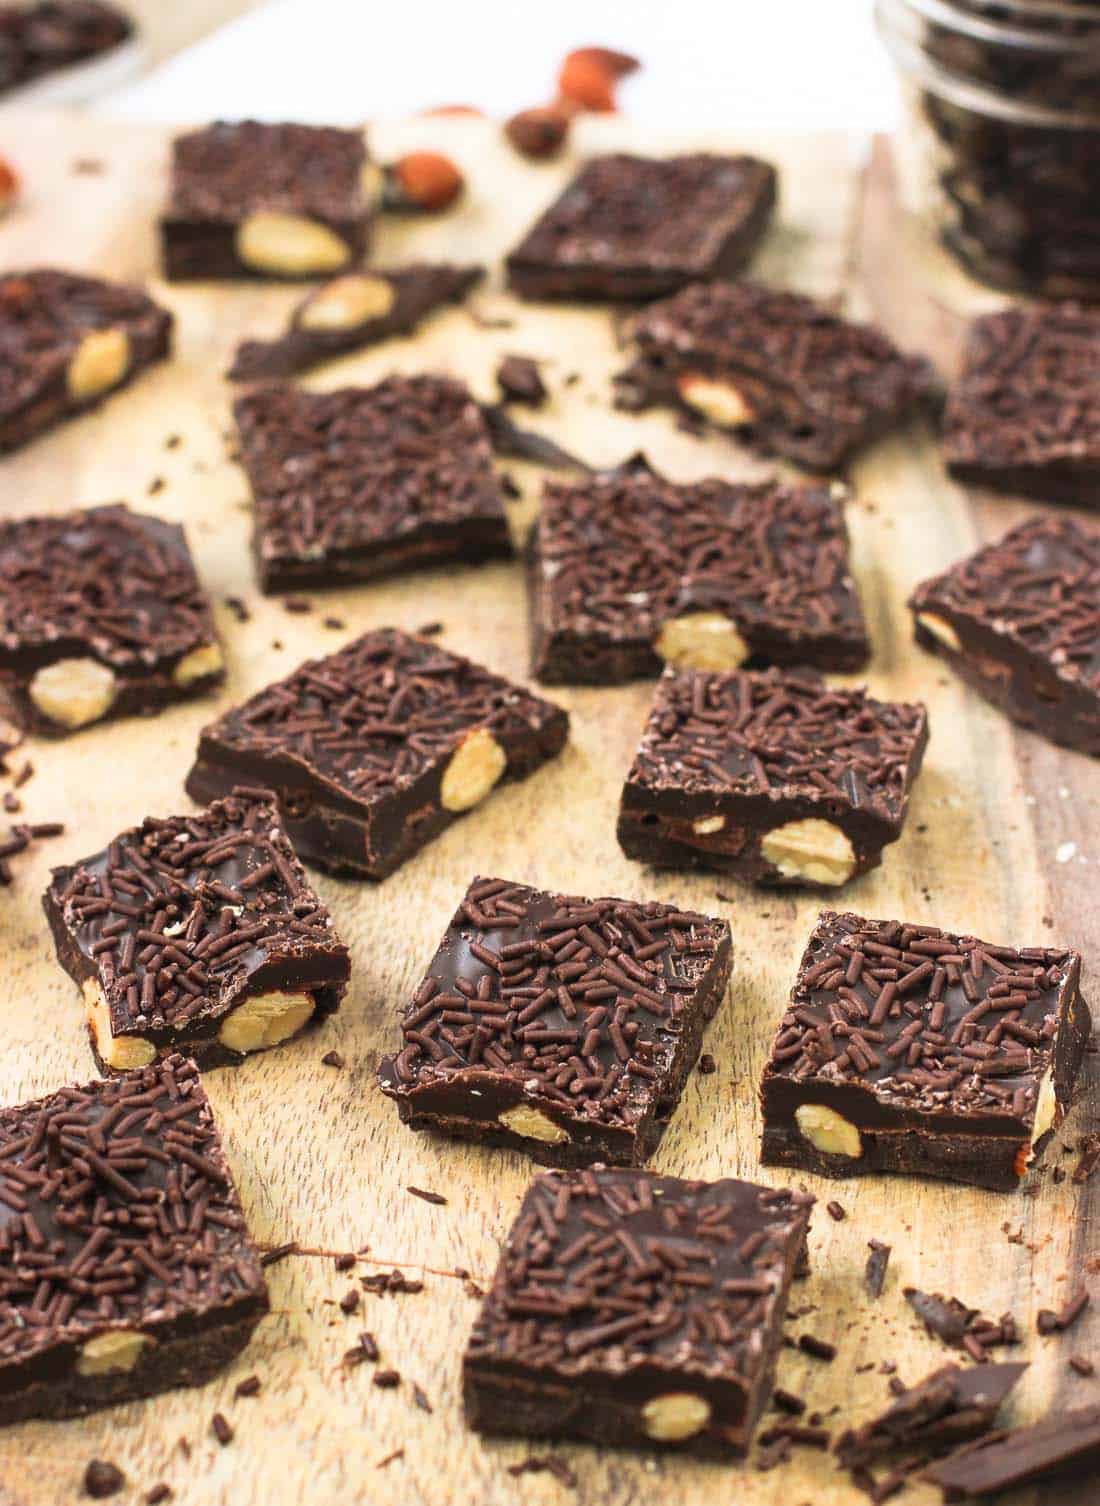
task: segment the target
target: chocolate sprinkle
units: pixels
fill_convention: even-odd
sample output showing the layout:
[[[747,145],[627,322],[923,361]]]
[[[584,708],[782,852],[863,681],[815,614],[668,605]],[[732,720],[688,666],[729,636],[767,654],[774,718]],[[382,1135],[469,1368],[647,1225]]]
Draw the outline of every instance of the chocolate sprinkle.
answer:
[[[84,1493],[94,1499],[105,1499],[116,1494],[126,1486],[126,1476],[113,1462],[94,1459],[87,1464],[83,1482]]]
[[[870,1250],[865,1269],[865,1288],[873,1300],[879,1298],[883,1292],[892,1247],[877,1240],[872,1239],[867,1242]]]

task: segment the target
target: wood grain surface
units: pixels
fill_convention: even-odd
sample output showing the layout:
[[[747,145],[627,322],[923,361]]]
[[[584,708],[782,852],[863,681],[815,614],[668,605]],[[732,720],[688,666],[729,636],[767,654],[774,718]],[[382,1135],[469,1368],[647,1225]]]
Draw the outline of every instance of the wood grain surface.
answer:
[[[731,991],[706,1040],[719,1071],[693,1077],[654,1164],[661,1172],[793,1182],[817,1193],[809,1280],[796,1290],[792,1334],[809,1330],[839,1346],[832,1366],[785,1349],[779,1378],[833,1424],[862,1419],[887,1399],[883,1360],[912,1382],[950,1355],[916,1324],[900,1292],[910,1282],[1018,1319],[1030,1368],[1011,1413],[1019,1419],[1100,1398],[1100,1381],[1075,1377],[1067,1355],[1099,1348],[1100,1312],[1088,1312],[1069,1337],[1039,1340],[1034,1311],[1061,1303],[1096,1261],[1100,1186],[1051,1179],[1100,1112],[1094,1056],[1080,1101],[1026,1192],[1009,1196],[896,1177],[834,1182],[758,1170],[757,1080],[819,899],[747,891],[713,877],[654,874],[625,860],[613,839],[617,798],[651,694],[645,686],[551,692],[574,716],[567,752],[527,782],[504,789],[380,886],[316,879],[353,951],[354,981],[342,1011],[315,1034],[206,1079],[255,1238],[267,1246],[298,1239],[304,1251],[270,1267],[272,1313],[233,1368],[212,1384],[70,1422],[26,1424],[0,1433],[0,1502],[40,1506],[75,1499],[89,1458],[113,1459],[128,1475],[127,1503],[163,1479],[188,1506],[374,1502],[478,1506],[569,1501],[575,1494],[547,1473],[512,1477],[507,1467],[546,1448],[477,1439],[462,1423],[459,1361],[477,1301],[459,1271],[486,1282],[533,1166],[523,1157],[413,1135],[378,1091],[373,1070],[467,880],[477,870],[574,892],[676,900],[731,920],[736,957]],[[200,726],[224,706],[369,626],[444,622],[443,644],[526,679],[525,598],[518,564],[446,571],[321,595],[307,616],[257,596],[249,557],[246,488],[232,455],[225,367],[237,338],[275,331],[297,294],[281,288],[160,285],[152,225],[164,180],[163,135],[71,118],[38,120],[25,133],[25,204],[0,229],[3,268],[53,262],[147,282],[178,315],[176,358],[99,410],[1,463],[2,509],[16,516],[120,499],[185,525],[226,642],[230,681],[220,698],[27,749],[37,772],[23,792],[27,819],[64,819],[68,833],[24,858],[0,905],[2,940],[0,1094],[10,1104],[94,1073],[74,988],[55,962],[39,905],[49,863],[79,859],[141,816],[189,809],[182,787]],[[849,525],[875,652],[868,679],[877,693],[927,701],[933,736],[905,835],[880,868],[842,893],[853,909],[972,931],[993,941],[1080,946],[1090,987],[1098,952],[1096,767],[1016,730],[912,644],[904,600],[914,584],[1025,514],[1010,502],[969,497],[945,480],[930,432],[916,425],[877,447],[856,469]],[[862,172],[851,144],[836,137],[682,144],[594,121],[577,138],[581,153],[608,144],[750,146],[782,169],[783,207],[756,270],[875,317],[951,371],[965,310],[989,300],[911,243],[897,213],[887,148]],[[517,306],[500,290],[499,274],[473,305],[495,328],[456,309],[421,334],[330,366],[311,380],[324,388],[397,370],[450,369],[489,398],[497,357],[515,351],[544,358],[553,402],[533,420],[594,462],[613,463],[640,448],[675,477],[761,477],[770,469],[727,441],[690,438],[666,415],[627,416],[609,410],[609,378],[622,360],[607,312]],[[462,208],[442,220],[386,224],[375,258],[497,259],[570,171],[570,160],[536,168],[518,161],[487,122],[421,120],[372,135],[382,158],[415,143],[448,149],[468,168],[471,190]],[[809,1449],[775,1472],[560,1446],[585,1506],[655,1501],[834,1506],[863,1499],[828,1459]],[[359,1314],[346,1318],[336,1304],[357,1278],[396,1265],[425,1281],[419,1295],[364,1296]],[[403,1381],[395,1391],[373,1387],[371,1365],[345,1370],[340,1356],[366,1328]],[[870,1237],[894,1246],[885,1294],[869,1303],[861,1280]],[[540,474],[507,464],[524,491],[514,518],[520,531],[536,506]],[[234,1400],[236,1382],[255,1372],[264,1384],[258,1399]],[[209,1428],[220,1409],[236,1432],[222,1448]],[[354,1273],[337,1272],[332,1255],[363,1250]],[[409,1184],[445,1193],[441,1208],[409,1195]],[[243,596],[253,616],[242,626],[223,603]],[[102,172],[73,174],[76,157],[101,159]],[[938,1494],[920,1486],[904,1498],[922,1506]],[[333,1048],[347,1059],[342,1071],[321,1064]],[[1039,1500],[1086,1502],[1073,1488]],[[413,1382],[422,1387],[432,1414],[414,1404]],[[832,1198],[847,1212],[838,1223],[824,1209]]]

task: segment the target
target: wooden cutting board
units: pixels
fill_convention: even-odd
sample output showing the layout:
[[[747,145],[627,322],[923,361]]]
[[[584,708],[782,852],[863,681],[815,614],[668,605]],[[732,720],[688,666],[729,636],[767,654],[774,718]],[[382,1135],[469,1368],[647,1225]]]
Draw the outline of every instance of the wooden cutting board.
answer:
[[[797,1182],[818,1194],[810,1276],[793,1301],[811,1312],[791,1324],[837,1343],[832,1366],[785,1349],[778,1378],[834,1424],[861,1419],[887,1400],[883,1360],[912,1382],[950,1355],[916,1324],[900,1292],[910,1282],[1018,1319],[1031,1365],[1013,1410],[1018,1419],[1100,1398],[1100,1383],[1069,1372],[1067,1355],[1100,1348],[1100,1312],[1086,1314],[1069,1338],[1038,1340],[1035,1309],[1060,1305],[1100,1251],[1100,1175],[1083,1187],[1049,1176],[1100,1115],[1096,1058],[1089,1058],[1084,1094],[1026,1195],[1000,1195],[898,1177],[834,1182],[758,1169],[757,1080],[819,899],[748,891],[714,878],[651,873],[625,860],[613,839],[617,798],[651,695],[647,686],[551,692],[574,716],[565,755],[525,783],[504,789],[381,886],[316,879],[354,953],[354,981],[342,1011],[317,1033],[206,1079],[254,1236],[269,1247],[294,1238],[302,1250],[270,1268],[272,1311],[239,1361],[215,1383],[70,1422],[28,1424],[0,1433],[0,1502],[26,1504],[73,1500],[89,1458],[111,1458],[127,1472],[131,1502],[160,1480],[194,1506],[387,1501],[485,1506],[568,1501],[572,1492],[547,1473],[514,1478],[507,1467],[545,1448],[477,1439],[463,1426],[459,1360],[477,1301],[459,1272],[484,1284],[534,1166],[523,1157],[413,1135],[376,1088],[375,1065],[469,877],[479,871],[573,892],[677,900],[730,919],[736,952],[731,994],[706,1039],[719,1071],[692,1079],[654,1165],[666,1173]],[[226,642],[230,681],[219,699],[29,747],[36,773],[23,792],[28,820],[64,819],[68,832],[24,859],[0,906],[4,950],[0,1095],[11,1104],[94,1073],[74,988],[55,962],[39,906],[50,863],[79,859],[142,816],[189,809],[181,788],[201,725],[223,707],[369,626],[445,623],[442,642],[518,679],[526,678],[525,598],[518,564],[446,571],[315,597],[308,616],[257,596],[248,551],[245,481],[232,460],[226,366],[237,338],[275,331],[297,295],[288,289],[225,285],[166,288],[157,279],[153,220],[163,188],[166,135],[68,116],[13,123],[3,143],[26,176],[26,199],[0,229],[4,269],[49,262],[147,282],[178,316],[176,358],[93,414],[0,463],[0,506],[16,516],[117,499],[185,524]],[[1080,946],[1090,981],[1099,952],[1097,767],[1016,730],[912,644],[904,601],[914,584],[1025,515],[1013,502],[970,498],[945,480],[930,432],[916,426],[880,445],[856,469],[849,525],[875,653],[868,678],[876,693],[927,701],[933,736],[905,835],[880,868],[842,894],[860,912],[940,924],[1002,942]],[[783,207],[756,270],[881,319],[898,339],[953,368],[964,310],[990,303],[938,258],[915,251],[899,218],[886,145],[863,167],[851,142],[832,137],[684,142],[587,121],[576,147],[749,146],[782,168]],[[555,396],[537,423],[594,462],[614,463],[641,447],[673,477],[758,477],[769,469],[727,441],[690,438],[666,415],[626,416],[608,408],[609,378],[622,359],[607,312],[517,306],[494,279],[469,312],[448,311],[419,336],[334,364],[312,379],[319,387],[374,380],[391,370],[450,369],[489,398],[497,357],[511,351],[541,357]],[[439,220],[385,224],[376,249],[379,264],[414,256],[497,261],[574,165],[522,164],[488,122],[425,119],[371,131],[382,159],[418,144],[449,150],[467,168],[471,187],[463,207]],[[834,1506],[861,1498],[827,1458],[807,1449],[777,1472],[561,1446],[581,1503],[685,1502]],[[359,1314],[346,1318],[335,1303],[357,1280],[334,1269],[334,1253],[360,1250],[359,1275],[397,1267],[425,1282],[419,1295],[365,1296]],[[345,1371],[340,1356],[366,1328],[403,1381],[393,1392],[373,1387],[371,1366]],[[886,1292],[874,1304],[861,1283],[870,1237],[894,1246]],[[517,531],[531,518],[541,475],[510,463],[524,497],[514,508]],[[236,1382],[254,1372],[264,1381],[258,1399],[234,1400]],[[219,1409],[236,1431],[223,1449],[209,1430]],[[409,1184],[446,1194],[442,1208],[408,1195]],[[245,597],[253,616],[242,626],[223,603]],[[347,1059],[343,1071],[321,1065],[333,1048]],[[848,1215],[834,1222],[823,1205],[834,1198]],[[432,1415],[414,1405],[413,1383],[428,1397]]]

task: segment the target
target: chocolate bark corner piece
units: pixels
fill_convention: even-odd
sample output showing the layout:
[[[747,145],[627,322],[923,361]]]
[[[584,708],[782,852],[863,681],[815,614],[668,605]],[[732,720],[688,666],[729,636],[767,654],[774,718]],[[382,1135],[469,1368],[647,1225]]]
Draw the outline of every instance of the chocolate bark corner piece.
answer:
[[[960,1449],[927,1467],[921,1477],[941,1487],[946,1501],[987,1497],[1028,1483],[1057,1479],[1063,1480],[1080,1479],[1094,1482],[1100,1463],[1100,1404],[1083,1408],[1057,1411],[1031,1426],[996,1433]]]
[[[711,868],[756,884],[837,887],[880,863],[884,846],[900,837],[929,732],[924,706],[875,701],[862,689],[833,689],[812,673],[774,670],[758,672],[667,671],[659,684],[642,741],[622,791],[617,836],[627,856],[658,866]]]
[[[463,1366],[464,1401],[468,1422],[477,1432],[567,1438],[725,1459],[744,1455],[771,1388],[790,1284],[802,1270],[812,1197],[785,1189],[769,1189],[730,1179],[710,1183],[601,1168],[537,1177],[528,1191],[468,1343]]]
[[[729,924],[667,905],[604,898],[592,900],[540,891],[501,879],[476,878],[464,898],[402,1020],[403,1046],[378,1069],[382,1085],[408,1124],[479,1142],[519,1149],[550,1165],[641,1164],[652,1154],[699,1054],[703,1033],[724,995],[732,962]]]
[[[288,842],[270,792],[242,787],[194,816],[147,820],[120,835],[103,851],[74,865],[55,869],[43,901],[61,964],[82,990],[91,1044],[98,1065],[104,1072],[143,1067],[182,1047],[204,1067],[237,1064],[249,1053],[278,1045],[338,1007],[350,973],[348,953]]]
[[[918,587],[910,601],[918,644],[945,660],[961,678],[1014,721],[1062,745],[1096,756],[1100,755],[1100,529],[1065,517],[1038,517],[1025,522],[1002,538]]]
[[[640,455],[619,468],[576,481],[547,483],[540,517],[528,545],[533,674],[546,683],[612,684],[657,675],[666,663],[684,669],[732,670],[744,664],[799,664],[840,671],[859,668],[870,651],[860,603],[851,573],[842,506],[845,488],[793,486],[779,482],[740,486],[715,478],[684,485],[660,477]]]
[[[697,154],[662,159],[616,154],[590,160],[506,259],[509,286],[523,298],[627,301],[665,296],[693,279],[731,277],[753,254],[770,220],[776,197],[776,172],[769,164],[753,157]]]
[[[762,1161],[842,1177],[885,1171],[916,1173],[998,1190],[1014,1190],[1067,1110],[1091,1029],[1090,1013],[1079,992],[1080,955],[1070,950],[1000,946],[926,926],[825,911],[812,932],[760,1088],[764,1121]]]
[[[137,288],[48,268],[0,274],[0,452],[11,451],[67,419],[93,407],[169,354],[173,316]]]
[[[928,1453],[952,1448],[962,1441],[990,1430],[1002,1405],[1028,1366],[1025,1362],[985,1364],[965,1371],[954,1364],[940,1367],[917,1384],[900,1392],[888,1408],[856,1430],[846,1430],[836,1440],[835,1453],[848,1469],[859,1469],[901,1450]]]
[[[802,295],[747,281],[696,285],[642,311],[627,330],[638,351],[636,362],[617,380],[620,404],[635,409],[668,404],[729,431],[768,454],[779,454],[815,473],[837,471],[849,457],[904,421],[933,394],[935,378],[926,360],[903,354],[878,328],[845,320],[829,308]]]
[[[471,662],[421,638],[384,628],[367,634],[325,658],[310,661],[203,730],[186,789],[200,802],[227,793],[241,778],[267,785],[277,793],[289,836],[304,859],[328,872],[382,879],[489,795],[500,781],[523,779],[563,749],[570,721],[565,711]]]
[[[446,376],[393,376],[370,388],[347,387],[321,393],[278,384],[251,391],[234,404],[242,462],[252,490],[255,514],[254,547],[261,587],[265,592],[340,585],[443,564],[511,557],[513,552],[500,483],[493,466],[490,436],[484,417],[464,385]]]
[[[377,193],[377,170],[369,163],[362,131],[284,123],[271,124],[248,120],[216,123],[181,136],[173,142],[170,199],[160,223],[164,275],[170,280],[264,278],[298,280],[334,274],[358,263],[366,252]]]
[[[61,736],[109,718],[154,712],[163,706],[204,693],[224,679],[224,663],[210,604],[199,583],[182,527],[116,505],[45,517],[0,521],[0,669],[4,698],[17,720],[46,735]]]
[[[70,1416],[212,1378],[243,1348],[269,1304],[258,1252],[252,1245],[213,1117],[194,1062],[173,1054],[154,1064],[106,1081],[67,1087],[29,1104],[0,1110],[0,1199],[11,1212],[0,1247],[0,1365],[4,1388],[3,1423]]]
[[[943,451],[949,474],[964,482],[1037,498],[1094,507],[1100,504],[1100,312],[1063,303],[1035,309],[1008,309],[974,320],[968,333],[961,375],[950,393],[944,417]]]
[[[484,277],[483,267],[440,264],[415,264],[402,268],[345,273],[319,287],[297,306],[284,333],[270,340],[247,340],[238,345],[228,379],[239,381],[268,380],[293,376],[341,355],[370,346],[396,335],[412,333],[427,316],[444,305],[461,302]]]

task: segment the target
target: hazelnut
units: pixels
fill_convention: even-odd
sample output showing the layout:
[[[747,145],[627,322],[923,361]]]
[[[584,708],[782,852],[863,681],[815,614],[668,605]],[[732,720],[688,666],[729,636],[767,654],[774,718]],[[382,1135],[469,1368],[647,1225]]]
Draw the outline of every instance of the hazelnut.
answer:
[[[230,1050],[247,1053],[270,1048],[290,1038],[301,1030],[314,1013],[316,1001],[311,994],[274,991],[247,997],[227,1015],[218,1032],[218,1040]]]
[[[558,87],[562,99],[585,110],[601,113],[613,112],[616,108],[615,85],[622,78],[636,71],[640,66],[639,60],[627,54],[599,46],[575,50],[567,55],[559,72]]]
[[[546,160],[558,154],[564,145],[569,129],[569,117],[562,109],[551,106],[525,110],[513,116],[504,126],[505,135],[514,148],[522,155],[534,160]]]
[[[112,1033],[108,1005],[101,986],[95,979],[86,979],[82,987],[85,1001],[86,1016],[96,1051],[100,1059],[110,1068],[117,1071],[127,1071],[150,1065],[157,1055],[152,1042],[138,1035],[122,1034],[117,1036]]]
[[[91,658],[69,658],[56,661],[37,671],[28,687],[29,698],[41,714],[50,721],[72,731],[99,720],[108,712],[117,694],[116,676],[110,668]]]
[[[644,1431],[649,1438],[663,1442],[679,1441],[697,1435],[707,1424],[711,1415],[711,1407],[706,1399],[690,1392],[670,1392],[650,1398],[644,1405],[642,1411]]]
[[[441,804],[445,810],[455,813],[467,811],[484,799],[501,778],[507,768],[507,757],[504,750],[487,728],[476,728],[466,736],[452,756],[443,774],[440,794]]]
[[[136,1330],[123,1328],[106,1331],[86,1341],[81,1347],[77,1357],[76,1370],[82,1376],[93,1376],[130,1371],[134,1368],[143,1350],[152,1342],[149,1337]]]
[[[1053,1078],[1053,1068],[1044,1075],[1039,1085],[1034,1116],[1031,1141],[1032,1149],[1057,1123],[1059,1108]]]
[[[795,1116],[797,1127],[802,1136],[821,1153],[857,1159],[862,1155],[862,1142],[858,1128],[831,1108],[820,1104],[803,1104],[796,1109]]]
[[[677,379],[677,389],[683,402],[715,425],[724,428],[738,428],[751,423],[754,418],[753,410],[739,390],[727,380],[719,380],[696,373],[686,373]]]
[[[191,651],[178,661],[172,672],[172,679],[177,686],[185,687],[203,678],[220,672],[224,666],[224,660],[220,646],[216,641],[199,646]]]
[[[668,663],[680,669],[731,670],[740,666],[749,657],[749,647],[732,621],[719,612],[695,612],[669,620],[663,625],[655,643],[656,652]]]
[[[819,818],[808,818],[783,824],[766,833],[761,842],[761,854],[784,878],[829,886],[841,886],[851,877],[856,865],[854,849],[847,835],[835,824]]]
[[[121,328],[106,328],[89,332],[82,338],[68,365],[66,378],[69,395],[74,402],[84,402],[96,398],[118,384],[126,374],[130,361],[130,343],[128,333]]]
[[[384,318],[391,311],[396,297],[393,285],[388,279],[377,275],[353,273],[340,277],[322,287],[302,308],[297,321],[300,327],[313,330],[339,330],[352,329],[371,320]]]
[[[341,236],[327,225],[305,216],[285,212],[261,210],[249,215],[238,227],[235,238],[237,258],[247,267],[268,275],[294,277],[335,271],[347,264],[351,256],[351,249]]]
[[[464,180],[460,171],[448,157],[432,152],[413,152],[399,159],[387,169],[386,207],[396,210],[416,210],[433,213],[447,209],[463,192]]]
[[[569,1140],[569,1133],[538,1109],[526,1104],[521,1104],[498,1114],[498,1122],[515,1134],[549,1144],[560,1144]]]
[[[928,612],[917,612],[916,621],[932,636],[952,652],[959,653],[962,647],[958,634],[950,622],[936,614]]]

